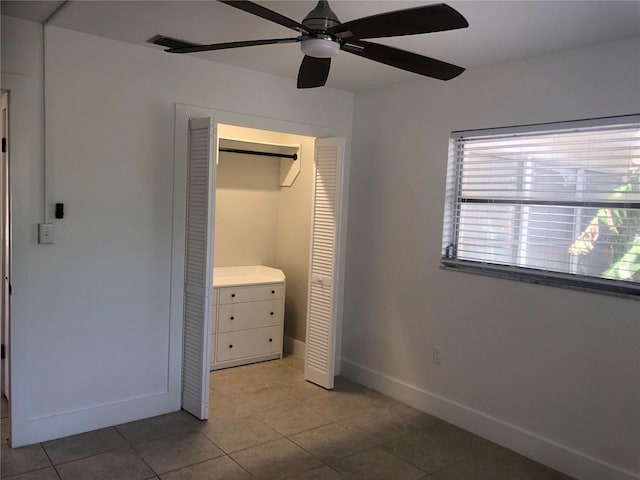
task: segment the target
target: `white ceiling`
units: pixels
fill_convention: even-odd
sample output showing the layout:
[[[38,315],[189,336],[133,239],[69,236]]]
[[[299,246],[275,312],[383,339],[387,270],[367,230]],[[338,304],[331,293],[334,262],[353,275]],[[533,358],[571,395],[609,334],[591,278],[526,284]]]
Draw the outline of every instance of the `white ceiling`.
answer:
[[[469,68],[475,68],[567,49],[626,38],[640,35],[640,1],[454,1],[446,2],[462,13],[471,25],[468,29],[378,40],[383,43]],[[296,32],[215,1],[23,1],[1,1],[2,14],[43,21],[64,3],[50,21],[53,25],[152,48],[161,48],[145,42],[154,35],[161,34],[198,43],[213,43],[254,39],[296,37]],[[302,55],[297,44],[280,44],[195,54],[201,58],[295,79]],[[354,91],[374,86],[421,78],[415,75],[342,52],[333,62],[327,86]],[[330,0],[331,6],[342,22],[378,13],[433,3],[438,1],[360,1]],[[257,1],[262,5],[300,22],[314,6],[314,1],[299,0],[295,1]]]

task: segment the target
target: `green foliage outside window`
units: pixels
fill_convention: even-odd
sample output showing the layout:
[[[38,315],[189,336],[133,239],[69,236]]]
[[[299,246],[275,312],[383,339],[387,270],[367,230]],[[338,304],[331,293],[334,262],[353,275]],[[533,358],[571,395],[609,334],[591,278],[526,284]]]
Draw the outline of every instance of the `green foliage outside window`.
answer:
[[[580,235],[569,248],[569,253],[575,256],[591,254],[601,236],[602,228],[608,230],[610,240],[607,244],[611,261],[608,267],[602,272],[602,277],[617,280],[640,281],[640,210],[634,209],[624,209],[602,208],[595,215]],[[624,183],[614,189],[610,199],[614,201],[624,201],[629,193],[635,193],[640,192],[640,169],[635,169]]]

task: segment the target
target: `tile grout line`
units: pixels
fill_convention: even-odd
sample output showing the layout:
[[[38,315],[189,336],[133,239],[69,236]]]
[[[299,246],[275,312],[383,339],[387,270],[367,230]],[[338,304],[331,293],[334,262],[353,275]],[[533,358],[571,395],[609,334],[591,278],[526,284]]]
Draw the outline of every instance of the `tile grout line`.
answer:
[[[135,448],[132,444],[128,444],[136,456],[138,458],[148,467],[151,472],[153,472],[154,476],[158,478],[160,477],[160,473],[156,472],[156,470],[151,467],[151,466],[141,455]],[[153,477],[148,477],[151,478],[155,478]]]
[[[412,462],[397,455],[396,453],[385,448],[382,444],[378,444],[377,447],[384,451],[384,452],[393,456],[402,462],[407,464],[415,468],[419,471],[423,473],[428,476],[436,472],[427,472],[423,470],[420,466]],[[407,435],[387,443],[384,445],[390,445],[390,444],[399,440],[406,438],[411,435]],[[440,470],[439,468],[435,471]]]
[[[210,461],[220,459],[225,457],[237,465],[250,476],[253,477],[253,475],[240,464],[233,459],[230,454],[227,453],[220,449],[223,453],[223,455],[207,459],[200,461],[175,469],[165,472],[161,474],[156,474],[158,476],[176,472],[190,468],[197,465],[203,464]]]
[[[56,466],[53,462],[51,458],[44,445],[44,442],[40,442],[40,446],[45,454],[51,465],[58,479],[62,479],[62,477],[58,470]]]
[[[232,451],[233,452],[228,452],[223,449],[205,435],[204,436],[213,443],[227,456],[248,450],[248,449],[264,445],[287,437],[283,435],[278,432],[277,432],[280,436],[280,438],[268,440],[248,447]]]
[[[176,469],[161,473],[157,472],[142,456],[138,450],[136,449],[134,444],[129,443],[129,445],[136,455],[158,478],[162,475],[185,468],[217,458],[227,455],[221,448],[205,435],[198,431],[190,431],[186,433],[190,435],[195,433],[201,436],[211,443],[224,454],[217,457],[214,457],[182,467]],[[180,435],[185,434],[185,432],[180,432],[169,435],[147,440],[145,442],[141,442],[137,445],[161,439],[165,439],[173,435]]]
[[[52,461],[48,453],[47,453],[43,443],[40,444],[52,465],[58,474],[61,479],[61,476],[58,472],[57,467],[79,461],[109,453],[126,448],[127,447],[132,447],[132,445],[123,437],[127,445],[119,447],[113,448],[103,451],[76,458],[66,461],[58,463],[57,464]],[[117,430],[115,426],[111,427],[106,427],[106,429],[113,428]],[[62,439],[50,440],[54,442]],[[136,450],[132,448],[133,451],[138,455]],[[90,433],[95,431],[83,432],[86,433]],[[61,437],[64,439],[69,437]],[[119,431],[118,433],[122,437]],[[82,435],[82,433],[76,435]]]
[[[302,446],[297,443],[293,440],[287,436],[288,437],[284,437],[291,442],[299,448],[310,455],[311,456],[316,459],[321,463],[321,465],[305,471],[299,473],[303,473],[317,469],[323,467],[321,466],[326,466],[334,470],[338,473],[340,473],[331,465],[322,459],[318,457],[308,450]],[[322,427],[318,427],[316,428],[320,428]],[[308,430],[312,430],[314,429],[310,429]],[[303,432],[299,432],[297,433],[301,433]]]
[[[238,462],[229,454],[225,455],[235,464],[237,465],[251,477],[254,477],[247,469]]]

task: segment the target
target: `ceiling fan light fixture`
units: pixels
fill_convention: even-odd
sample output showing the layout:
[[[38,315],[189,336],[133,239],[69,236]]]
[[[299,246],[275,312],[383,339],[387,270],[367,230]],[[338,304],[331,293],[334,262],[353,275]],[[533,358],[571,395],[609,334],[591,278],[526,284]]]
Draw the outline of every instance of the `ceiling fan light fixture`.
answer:
[[[301,50],[305,55],[317,58],[331,58],[337,56],[340,51],[340,44],[330,38],[313,38],[303,39],[301,42]]]

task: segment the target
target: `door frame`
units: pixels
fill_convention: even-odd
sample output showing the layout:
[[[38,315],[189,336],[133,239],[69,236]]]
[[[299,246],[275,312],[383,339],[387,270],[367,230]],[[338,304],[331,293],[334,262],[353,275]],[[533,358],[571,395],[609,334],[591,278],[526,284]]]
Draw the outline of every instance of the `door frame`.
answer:
[[[9,158],[9,113],[10,93],[7,89],[0,90],[1,99],[0,114],[2,115],[0,136],[4,139],[5,150],[2,154],[2,162],[0,166],[0,245],[0,305],[2,320],[1,325],[4,350],[5,355],[2,370],[2,392],[9,400],[10,392],[10,290],[11,266],[11,204]]]
[[[170,320],[169,369],[169,390],[175,400],[176,409],[180,408],[182,353],[184,277],[186,210],[187,144],[187,127],[189,118],[210,117],[214,119],[214,125],[223,124],[318,138],[334,136],[344,137],[348,146],[349,139],[345,132],[337,132],[326,126],[299,123],[273,118],[256,116],[177,103],[175,107],[175,123],[172,237]],[[345,154],[343,198],[340,230],[341,234],[336,254],[339,278],[344,278],[344,263],[347,210],[349,157],[347,148]],[[340,373],[339,355],[341,342],[343,291],[344,282],[340,282],[339,290],[336,294],[337,307],[336,330],[336,347],[334,355],[335,375]]]

